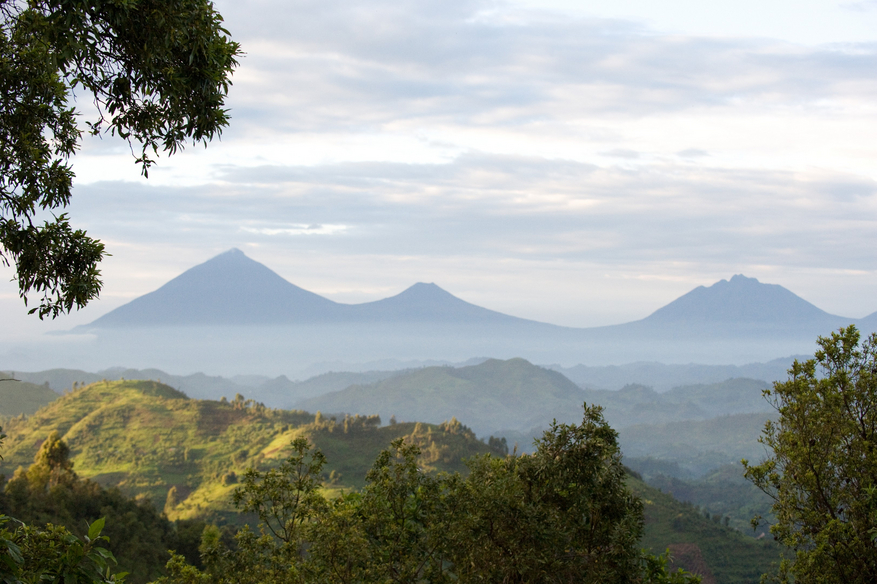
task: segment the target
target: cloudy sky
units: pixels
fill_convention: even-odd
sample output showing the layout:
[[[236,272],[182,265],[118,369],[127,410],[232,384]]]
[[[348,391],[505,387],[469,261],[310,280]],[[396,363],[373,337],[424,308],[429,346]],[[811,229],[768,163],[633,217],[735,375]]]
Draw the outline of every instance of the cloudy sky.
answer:
[[[297,285],[344,303],[389,297],[417,281],[434,282],[467,301],[512,314],[569,326],[612,324],[641,318],[694,287],[740,273],[785,286],[829,312],[858,318],[877,310],[877,192],[877,1],[787,0],[525,0],[501,2],[474,0],[217,0],[228,29],[245,50],[229,99],[233,120],[221,141],[162,160],[147,182],[140,178],[127,146],[110,138],[87,141],[73,162],[77,175],[72,220],[108,245],[103,297],[80,313],[45,324],[25,315],[8,268],[0,268],[0,301],[6,337],[33,335],[90,321],[218,253],[235,246]]]

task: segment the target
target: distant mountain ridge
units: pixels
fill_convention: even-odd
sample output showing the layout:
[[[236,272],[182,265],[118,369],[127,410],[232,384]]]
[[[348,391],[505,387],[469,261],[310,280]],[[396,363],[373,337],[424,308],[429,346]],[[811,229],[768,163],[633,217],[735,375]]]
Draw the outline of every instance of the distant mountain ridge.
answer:
[[[294,408],[333,414],[379,414],[385,421],[394,415],[400,420],[437,423],[455,416],[479,435],[525,435],[527,443],[554,419],[563,422],[575,422],[583,402],[605,406],[605,418],[616,429],[635,424],[665,422],[689,419],[703,419],[730,414],[773,411],[761,394],[770,385],[764,381],[740,378],[715,383],[681,386],[662,393],[641,385],[630,385],[615,391],[593,390],[580,387],[559,372],[534,365],[522,358],[505,360],[490,359],[477,365],[458,367],[428,367],[406,371],[369,383],[360,383],[295,403]]]
[[[828,314],[782,287],[738,275],[706,287],[698,287],[641,320],[616,325],[586,328],[566,327],[519,318],[471,304],[433,284],[419,283],[390,298],[354,305],[338,303],[296,286],[238,250],[230,250],[181,274],[162,287],[73,330],[65,345],[66,356],[56,350],[50,355],[36,346],[26,355],[27,363],[17,357],[16,369],[51,369],[62,362],[81,369],[101,370],[123,363],[134,368],[208,372],[230,376],[255,373],[276,377],[283,374],[297,376],[317,363],[401,361],[462,362],[476,355],[504,359],[520,357],[532,362],[602,366],[636,362],[731,364],[763,362],[790,355],[813,355],[816,337],[850,324],[858,324],[865,334],[877,329],[877,315],[859,320]]]
[[[281,325],[350,322],[501,322],[518,323],[535,322],[506,315],[465,302],[432,283],[417,283],[393,297],[356,305],[341,304],[295,286],[262,264],[251,259],[238,249],[234,248],[186,271],[159,288],[107,313],[83,328],[101,328],[197,325]]]
[[[238,249],[232,249],[186,271],[158,289],[117,308],[82,328],[102,328],[203,325],[282,325],[336,323],[455,323],[537,327],[547,330],[598,330],[594,329],[572,329],[511,316],[466,302],[449,293],[433,283],[417,283],[397,295],[377,301],[352,305],[338,303],[303,289],[287,281],[264,265],[251,259]],[[856,320],[828,314],[780,285],[766,284],[739,274],[706,287],[700,286],[639,321],[599,328],[605,330],[620,327],[654,328],[672,326],[723,325],[794,326],[807,325],[833,328]],[[862,320],[877,325],[877,312]]]
[[[498,360],[490,359],[480,364],[458,368],[448,367],[428,367],[407,372],[366,385],[354,385],[342,390],[298,402],[296,408],[325,412],[378,413],[385,420],[394,415],[401,420],[443,421],[455,416],[482,436],[504,428],[529,428],[555,418],[572,419],[579,415],[585,392],[559,372],[535,366],[523,359]]]

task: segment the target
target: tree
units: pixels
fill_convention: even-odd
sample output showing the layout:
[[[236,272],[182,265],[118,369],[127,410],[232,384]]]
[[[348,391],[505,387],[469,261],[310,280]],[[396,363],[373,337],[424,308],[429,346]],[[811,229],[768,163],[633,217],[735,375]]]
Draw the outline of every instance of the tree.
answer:
[[[110,539],[102,533],[106,519],[100,518],[86,524],[87,530],[82,539],[71,533],[64,526],[48,524],[45,528],[27,524],[0,513],[0,581],[9,584],[21,584],[37,582],[61,582],[73,584],[100,584],[123,583],[127,573],[122,572],[113,574],[113,566],[117,563],[111,551],[101,546]],[[32,478],[37,481],[36,490],[76,483],[67,446],[54,431],[41,447],[32,466],[33,473],[17,472],[18,484],[22,485]],[[0,427],[0,446],[6,437]],[[13,530],[8,527],[9,523],[14,525]]]
[[[50,524],[43,528],[20,523],[11,532],[6,526],[12,519],[6,516],[0,516],[0,580],[8,584],[22,584],[36,582],[62,582],[66,584],[108,584],[124,582],[126,573],[113,574],[112,570],[115,560],[111,552],[101,545],[109,539],[100,534],[105,524],[102,518],[89,525],[87,535],[81,540],[63,527]]]
[[[515,583],[592,583],[691,584],[700,580],[682,571],[668,573],[666,558],[649,556],[637,549],[643,526],[642,504],[627,488],[616,433],[604,422],[600,407],[586,407],[584,421],[578,426],[554,424],[540,441],[534,456],[484,456],[470,461],[470,475],[425,473],[419,464],[420,447],[398,438],[375,461],[362,492],[343,495],[328,503],[316,497],[323,457],[300,438],[293,443],[293,455],[277,469],[265,472],[249,471],[234,497],[240,508],[257,513],[263,523],[261,537],[246,527],[237,533],[235,550],[223,544],[216,529],[205,531],[202,547],[203,572],[185,563],[179,555],[172,558],[162,584],[185,584],[231,582],[350,584],[371,583],[423,584],[500,582]]]
[[[744,461],[747,478],[772,497],[776,524],[770,528],[775,538],[793,551],[794,557],[782,561],[778,575],[779,581],[842,583],[877,581],[877,335],[873,334],[860,346],[860,334],[853,325],[818,339],[819,348],[814,359],[792,364],[787,381],[777,383],[764,393],[780,415],[778,419],[767,423],[760,440],[768,449],[768,458],[756,466]]]
[[[193,522],[177,523],[177,528],[146,498],[133,499],[124,495],[116,488],[105,488],[95,482],[78,477],[74,471],[67,445],[54,430],[42,444],[31,465],[26,469],[19,467],[0,493],[0,515],[14,517],[11,524],[20,526],[10,533],[17,533],[12,541],[34,541],[49,544],[80,538],[83,546],[95,538],[87,536],[89,525],[99,520],[107,522],[102,534],[106,543],[102,544],[130,575],[125,579],[132,584],[145,584],[165,573],[165,566],[170,556],[167,549],[177,549],[191,561],[198,562],[198,544],[204,525]],[[33,561],[29,560],[21,567],[27,570]],[[83,556],[82,561],[90,562]]]
[[[224,102],[240,49],[222,26],[222,19],[208,0],[0,0],[0,235],[0,258],[7,265],[14,264],[21,297],[27,305],[29,293],[42,295],[39,306],[30,309],[42,318],[79,308],[98,296],[101,287],[99,263],[105,254],[103,243],[72,227],[64,208],[69,204],[74,175],[68,160],[78,149],[82,133],[76,122],[78,113],[71,103],[84,94],[91,97],[98,112],[96,119],[85,123],[93,136],[108,133],[128,141],[145,177],[160,150],[172,155],[188,141],[207,143],[229,123]]]
[[[628,488],[616,433],[604,420],[601,407],[585,404],[583,422],[579,425],[553,424],[536,443],[537,450],[532,456],[480,457],[469,462],[471,471],[464,484],[465,493],[464,532],[459,539],[456,561],[462,582],[562,582],[599,583],[626,582],[691,581],[687,575],[668,575],[658,559],[643,556],[638,547],[643,528],[643,504]]]

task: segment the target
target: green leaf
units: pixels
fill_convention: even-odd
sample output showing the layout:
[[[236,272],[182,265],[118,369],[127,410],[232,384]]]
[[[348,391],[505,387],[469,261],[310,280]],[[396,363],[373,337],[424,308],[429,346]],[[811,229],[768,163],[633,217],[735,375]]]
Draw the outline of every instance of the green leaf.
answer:
[[[105,525],[105,518],[99,518],[90,525],[88,533],[88,539],[92,541],[99,537],[101,532]]]

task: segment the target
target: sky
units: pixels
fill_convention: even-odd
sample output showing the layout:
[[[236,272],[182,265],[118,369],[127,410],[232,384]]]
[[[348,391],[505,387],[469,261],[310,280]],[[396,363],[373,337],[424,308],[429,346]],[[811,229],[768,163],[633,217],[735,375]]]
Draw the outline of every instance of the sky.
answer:
[[[467,301],[509,314],[569,326],[596,326],[640,319],[695,287],[741,274],[784,286],[828,312],[858,318],[877,311],[877,255],[873,254],[877,212],[877,1],[693,0],[540,1],[422,0],[218,0],[226,27],[245,50],[228,99],[232,122],[219,141],[163,159],[144,181],[126,144],[112,138],[86,139],[72,163],[77,176],[69,213],[74,224],[104,241],[111,255],[104,263],[102,297],[78,313],[45,322],[25,313],[9,268],[0,267],[1,340],[30,337],[86,323],[234,246],[297,285],[340,302],[364,302],[393,295],[419,281],[435,283]]]

